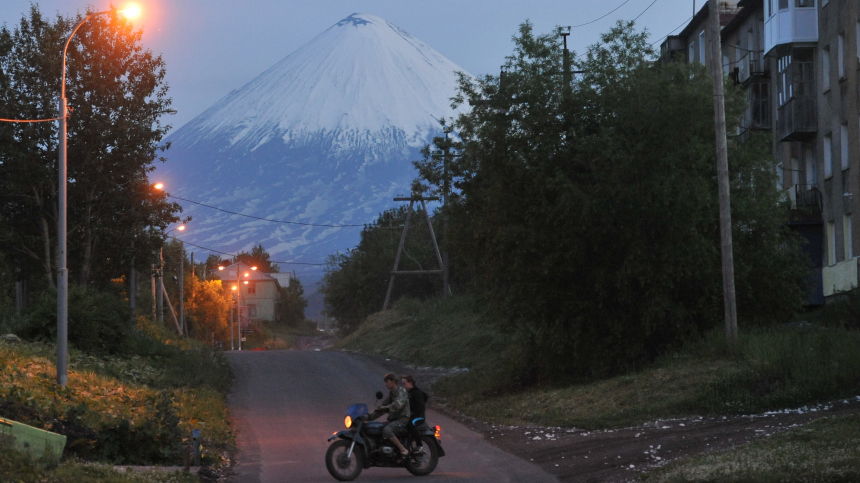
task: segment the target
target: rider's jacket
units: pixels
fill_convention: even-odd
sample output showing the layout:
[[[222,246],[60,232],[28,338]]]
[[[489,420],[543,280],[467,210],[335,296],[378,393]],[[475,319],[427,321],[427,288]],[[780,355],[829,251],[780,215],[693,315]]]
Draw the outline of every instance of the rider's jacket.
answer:
[[[389,407],[388,421],[392,421],[400,419],[407,419],[410,415],[409,396],[405,388],[398,386],[393,391],[392,389],[383,401],[381,405]]]
[[[410,418],[413,420],[417,418],[425,418],[425,412],[426,402],[429,396],[416,386],[414,388],[408,391],[409,396]]]

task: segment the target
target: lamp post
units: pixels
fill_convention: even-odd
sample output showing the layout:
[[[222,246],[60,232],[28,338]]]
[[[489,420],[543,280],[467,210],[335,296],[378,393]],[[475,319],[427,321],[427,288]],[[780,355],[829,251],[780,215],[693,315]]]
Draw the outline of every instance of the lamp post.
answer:
[[[114,13],[117,10],[107,10],[88,14],[75,25],[65,44],[62,57],[61,94],[58,106],[59,129],[58,136],[58,178],[58,209],[57,290],[57,383],[61,386],[66,387],[68,380],[68,279],[67,256],[67,121],[68,115],[66,93],[66,59],[68,48],[72,39],[80,27],[89,20],[98,16]],[[121,11],[126,17],[131,18],[137,15],[140,11],[135,6]]]

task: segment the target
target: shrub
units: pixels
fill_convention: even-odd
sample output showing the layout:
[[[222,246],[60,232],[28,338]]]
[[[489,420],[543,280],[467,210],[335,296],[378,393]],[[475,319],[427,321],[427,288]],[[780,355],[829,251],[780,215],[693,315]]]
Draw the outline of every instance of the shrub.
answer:
[[[117,353],[123,351],[130,331],[128,307],[119,296],[108,292],[102,292],[78,286],[71,286],[69,294],[68,317],[68,339],[70,344],[85,352],[92,353]],[[17,330],[19,336],[25,339],[49,342],[55,342],[57,335],[57,304],[55,292],[47,292],[40,297],[30,312],[23,317],[21,325]]]

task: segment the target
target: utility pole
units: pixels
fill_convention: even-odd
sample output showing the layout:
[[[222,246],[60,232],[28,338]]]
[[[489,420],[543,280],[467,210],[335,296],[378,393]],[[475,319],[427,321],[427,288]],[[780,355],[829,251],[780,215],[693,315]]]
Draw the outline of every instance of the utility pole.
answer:
[[[181,328],[182,334],[187,336],[187,328],[185,323],[184,300],[184,244],[180,240],[180,261],[178,278],[179,288],[179,299],[178,303],[179,307],[179,323]]]
[[[450,130],[445,127],[445,136],[446,140],[443,161],[443,208],[442,212],[443,220],[442,260],[443,278],[443,297],[447,297],[451,296],[450,283],[450,272],[449,253],[447,249],[448,245],[448,225],[447,208],[449,192],[448,166],[450,158],[450,145],[449,136]]]
[[[137,277],[135,267],[134,242],[134,230],[131,242],[131,262],[129,276],[129,298],[130,320],[131,327],[135,327],[136,311]]]
[[[156,322],[160,325],[164,324],[163,295],[163,269],[164,265],[163,256],[163,248],[160,248],[159,253],[159,263],[156,275]]]
[[[738,337],[734,273],[733,264],[732,228],[730,202],[730,189],[728,169],[724,93],[720,28],[720,13],[718,0],[708,0],[709,10],[710,63],[712,77],[715,117],[717,167],[722,270],[724,294],[724,305],[727,343],[730,347],[736,344]]]

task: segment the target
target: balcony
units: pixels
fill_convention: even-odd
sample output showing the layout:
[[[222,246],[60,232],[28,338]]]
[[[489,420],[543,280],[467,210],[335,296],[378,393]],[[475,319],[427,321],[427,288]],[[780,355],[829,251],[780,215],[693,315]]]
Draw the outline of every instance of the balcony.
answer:
[[[823,195],[815,185],[797,184],[794,188],[793,192],[789,191],[792,206],[789,213],[789,218],[790,224],[822,224]]]
[[[804,0],[777,0],[777,2],[764,2],[765,28],[765,53],[769,53],[774,48],[779,45],[798,43],[810,43],[818,41],[818,13],[814,1]],[[773,3],[777,3],[778,11],[771,11]]]
[[[817,131],[817,112],[815,98],[810,96],[800,96],[789,99],[785,104],[778,108],[778,117],[777,140],[782,141],[803,140],[814,136]]]

